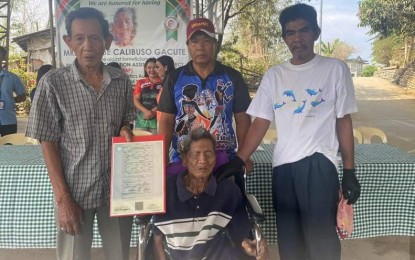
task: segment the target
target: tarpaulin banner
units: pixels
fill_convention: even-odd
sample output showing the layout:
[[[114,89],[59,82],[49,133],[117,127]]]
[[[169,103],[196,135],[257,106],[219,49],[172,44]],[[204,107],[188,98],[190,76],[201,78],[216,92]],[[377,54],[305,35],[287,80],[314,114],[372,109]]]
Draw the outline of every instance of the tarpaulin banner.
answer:
[[[58,66],[66,66],[72,63],[75,59],[75,55],[66,45],[62,38],[67,33],[65,26],[65,18],[68,13],[81,7],[92,7],[102,11],[110,26],[110,30],[114,40],[109,50],[105,52],[103,59],[103,63],[117,62],[121,65],[123,70],[130,78],[133,84],[140,78],[144,77],[144,64],[147,59],[151,57],[156,58],[163,55],[169,55],[174,59],[176,67],[184,65],[189,59],[186,43],[186,26],[191,17],[191,0],[134,0],[55,0],[56,12],[55,11],[57,32],[58,62]]]

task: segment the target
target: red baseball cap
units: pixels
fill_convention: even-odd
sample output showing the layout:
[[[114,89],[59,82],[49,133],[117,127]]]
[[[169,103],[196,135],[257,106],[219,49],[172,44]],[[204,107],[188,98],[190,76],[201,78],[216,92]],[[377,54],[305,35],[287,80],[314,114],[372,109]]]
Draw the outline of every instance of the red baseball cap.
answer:
[[[215,38],[215,29],[213,24],[209,19],[205,18],[196,18],[188,22],[186,32],[187,36],[187,40],[189,40],[194,33],[198,31],[201,31],[213,38]]]

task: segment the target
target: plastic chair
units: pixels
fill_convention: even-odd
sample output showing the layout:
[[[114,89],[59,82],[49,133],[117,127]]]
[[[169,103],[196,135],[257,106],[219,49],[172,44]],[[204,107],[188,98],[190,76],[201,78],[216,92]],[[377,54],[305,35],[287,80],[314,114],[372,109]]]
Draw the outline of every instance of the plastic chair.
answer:
[[[360,127],[355,128],[362,133],[363,138],[363,144],[371,144],[372,142],[372,137],[376,137],[376,136],[380,138],[382,143],[387,143],[387,139],[386,135],[381,129],[373,127],[367,127],[364,126]]]
[[[0,145],[36,145],[40,143],[35,139],[27,137],[22,133],[13,133],[15,134],[11,134],[4,136],[0,137]]]
[[[353,135],[355,139],[358,144],[362,144],[363,142],[363,138],[362,133],[358,130],[353,128]]]
[[[274,128],[269,128],[263,138],[263,143],[266,144],[273,144],[277,142],[277,130]]]

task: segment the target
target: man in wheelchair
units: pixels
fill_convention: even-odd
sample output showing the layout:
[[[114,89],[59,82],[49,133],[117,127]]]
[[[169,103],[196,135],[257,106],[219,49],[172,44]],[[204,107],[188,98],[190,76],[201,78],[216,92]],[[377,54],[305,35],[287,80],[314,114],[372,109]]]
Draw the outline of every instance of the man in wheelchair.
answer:
[[[154,248],[156,259],[166,259],[165,251],[171,259],[224,259],[228,260],[239,259],[259,259],[268,259],[268,253],[264,238],[261,242],[258,251],[256,247],[256,241],[249,239],[250,223],[246,210],[244,200],[240,189],[233,181],[226,179],[218,183],[212,172],[215,165],[215,140],[209,132],[203,128],[197,128],[190,132],[180,145],[180,151],[186,171],[179,175],[167,177],[167,209],[166,214],[154,216]]]

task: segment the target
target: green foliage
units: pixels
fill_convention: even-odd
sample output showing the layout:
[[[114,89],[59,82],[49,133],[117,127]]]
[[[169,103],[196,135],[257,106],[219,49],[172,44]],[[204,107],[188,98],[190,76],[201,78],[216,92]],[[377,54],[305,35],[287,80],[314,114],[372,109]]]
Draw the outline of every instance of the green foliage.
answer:
[[[403,45],[404,45],[403,41],[401,37],[396,35],[394,35],[384,38],[380,38],[376,39],[373,43],[372,48],[373,54],[372,52],[373,61],[377,63],[382,64],[386,66],[392,66],[391,62],[394,63],[401,64],[403,63],[404,55]]]
[[[377,67],[373,65],[367,65],[369,66],[365,66],[362,72],[362,76],[367,77],[371,77],[373,76],[375,71],[377,71]]]
[[[293,1],[289,0],[234,0],[234,14],[237,14],[229,25],[226,36],[223,42],[219,56],[222,62],[239,70],[242,74],[250,87],[254,87],[258,85],[262,76],[270,66],[280,63],[286,59],[289,53],[287,48],[281,38],[281,29],[278,20],[280,11]],[[242,12],[235,10],[244,10]]]
[[[26,91],[26,101],[16,104],[18,108],[18,110],[21,110],[26,114],[30,111],[31,101],[29,97],[30,91],[35,87],[36,81],[36,73],[32,72],[27,72],[26,69],[26,62],[25,58],[19,56],[14,54],[11,54],[9,58],[9,71],[12,72],[18,76],[22,82],[25,87]]]
[[[415,0],[362,0],[359,5],[359,10],[358,15],[360,19],[360,26],[369,26],[371,29],[370,34],[380,34],[383,38],[394,34],[408,36],[415,36]]]
[[[331,43],[329,42],[326,43],[322,42],[321,48],[321,52],[324,56],[336,58],[341,60],[345,60],[351,56],[355,51],[355,48],[337,38],[333,41]]]

